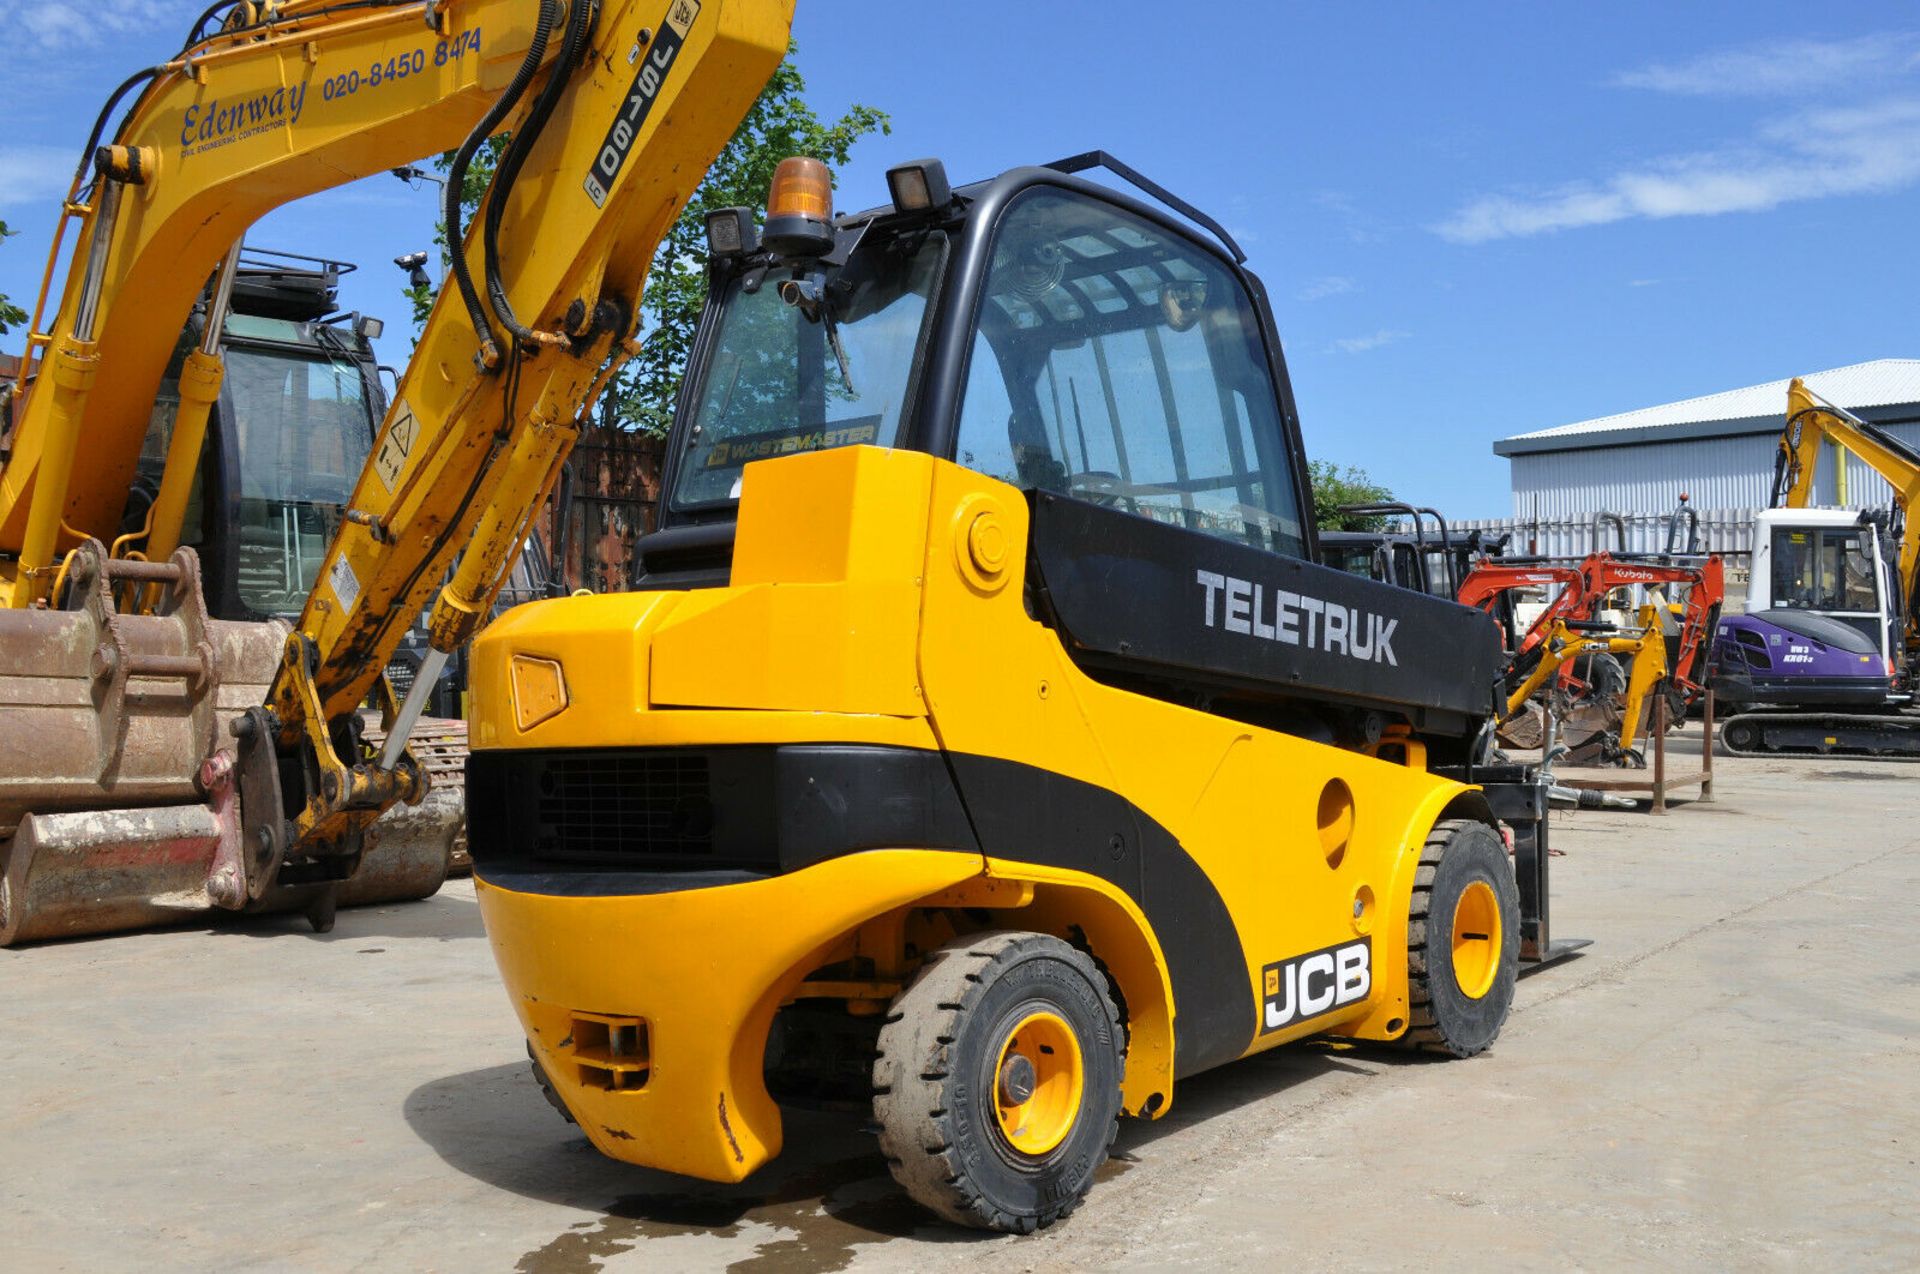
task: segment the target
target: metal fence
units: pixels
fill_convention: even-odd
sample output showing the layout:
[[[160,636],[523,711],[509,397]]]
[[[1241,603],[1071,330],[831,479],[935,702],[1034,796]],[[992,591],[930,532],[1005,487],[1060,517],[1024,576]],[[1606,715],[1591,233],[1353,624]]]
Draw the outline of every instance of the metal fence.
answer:
[[[1484,519],[1449,523],[1449,531],[1458,536],[1477,530],[1486,535],[1510,534],[1508,553],[1579,557],[1601,549],[1620,550],[1614,525],[1599,523],[1594,513],[1568,517]],[[1745,560],[1752,551],[1753,520],[1759,510],[1755,508],[1695,509],[1703,550]],[[1625,551],[1633,553],[1664,552],[1668,543],[1670,515],[1634,513],[1619,515],[1625,535]]]
[[[646,434],[598,423],[584,431],[567,462],[571,476],[540,516],[540,530],[550,548],[556,544],[553,523],[557,506],[565,506],[568,525],[561,544],[564,559],[555,565],[569,592],[586,587],[595,592],[621,592],[631,587],[635,539],[654,528],[665,440]]]
[[[1668,550],[1670,531],[1670,514],[1619,514],[1620,528],[1591,514],[1566,517],[1479,519],[1448,523],[1449,534],[1457,540],[1477,530],[1484,538],[1508,535],[1506,554],[1580,558],[1598,550],[1621,551],[1622,537],[1626,553],[1659,553]],[[1696,509],[1700,550],[1722,556],[1726,574],[1728,608],[1735,611],[1744,605],[1753,544],[1754,519],[1759,508]],[[1677,548],[1684,548],[1685,528],[1672,537]]]

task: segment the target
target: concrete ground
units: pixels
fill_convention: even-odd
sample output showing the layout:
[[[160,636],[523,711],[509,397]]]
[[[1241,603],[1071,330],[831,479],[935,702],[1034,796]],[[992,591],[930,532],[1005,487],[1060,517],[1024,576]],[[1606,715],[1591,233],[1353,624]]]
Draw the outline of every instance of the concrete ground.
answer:
[[[424,903],[341,914],[334,933],[315,937],[291,917],[241,929],[168,931],[0,952],[0,1266],[9,1269],[430,1269],[467,1271],[1205,1268],[1786,1268],[1909,1269],[1920,1263],[1920,821],[1913,804],[1920,768],[1840,761],[1721,762],[1718,803],[1682,805],[1667,817],[1611,812],[1556,815],[1555,932],[1595,939],[1585,955],[1524,976],[1507,1030],[1490,1053],[1468,1062],[1425,1062],[1382,1051],[1300,1044],[1184,1082],[1161,1122],[1128,1125],[1087,1206],[1052,1232],[1012,1241],[929,1225],[901,1198],[855,1119],[793,1114],[784,1160],[735,1190],[678,1180],[603,1160],[552,1113],[536,1091],[465,882]]]

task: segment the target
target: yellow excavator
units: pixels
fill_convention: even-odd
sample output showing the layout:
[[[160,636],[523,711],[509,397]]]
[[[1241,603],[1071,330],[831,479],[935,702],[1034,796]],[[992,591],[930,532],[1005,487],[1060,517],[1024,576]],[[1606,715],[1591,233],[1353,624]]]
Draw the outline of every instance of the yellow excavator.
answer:
[[[807,158],[783,162],[765,208],[709,215],[710,288],[668,444],[658,531],[639,542],[639,591],[518,606],[475,640],[468,786],[477,894],[495,954],[547,1094],[606,1155],[715,1181],[743,1179],[781,1152],[783,1100],[870,1103],[882,1153],[911,1197],[959,1224],[1025,1233],[1077,1207],[1124,1117],[1164,1116],[1182,1077],[1314,1034],[1403,1044],[1457,1057],[1487,1049],[1507,1016],[1519,964],[1567,950],[1547,934],[1543,787],[1534,771],[1484,766],[1499,709],[1500,636],[1483,612],[1320,565],[1298,420],[1265,290],[1218,222],[1103,151],[955,187],[937,159],[896,165],[883,206],[837,217],[827,169]]]
[[[428,778],[406,744],[439,667],[486,613],[587,409],[631,349],[637,301],[655,247],[785,51],[792,5],[740,0],[371,0],[342,7],[327,0],[239,1],[208,10],[175,56],[128,79],[103,109],[67,199],[5,421],[0,509],[0,944],[126,928],[226,910],[304,909],[324,928],[338,903],[417,896],[438,887],[457,810],[428,800]],[[196,554],[180,546],[209,415],[226,371],[219,345],[244,233],[261,214],[300,196],[456,149],[448,203],[455,285],[437,300],[294,624],[211,619]],[[183,361],[157,493],[140,537],[118,534],[178,335],[203,288],[210,294],[204,340]],[[478,146],[503,129],[513,135],[471,233],[463,235],[457,190]],[[431,653],[403,703],[385,686],[384,667],[433,593]],[[359,709],[371,694],[383,704],[384,742],[371,747]],[[69,271],[48,313],[64,238],[76,229]]]

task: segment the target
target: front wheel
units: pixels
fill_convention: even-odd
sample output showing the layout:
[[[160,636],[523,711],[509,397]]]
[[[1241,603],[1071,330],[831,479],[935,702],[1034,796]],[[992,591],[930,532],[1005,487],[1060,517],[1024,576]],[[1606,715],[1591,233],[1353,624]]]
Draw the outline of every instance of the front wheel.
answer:
[[[881,1147],[895,1178],[916,1201],[948,1220],[971,1227],[1025,1233],[1066,1217],[1083,1199],[1117,1131],[1125,1038],[1106,980],[1088,955],[1053,937],[1034,933],[996,932],[963,937],[933,953],[912,983],[893,1001],[880,1033],[874,1071],[874,1111]]]
[[[1410,907],[1408,944],[1411,1020],[1405,1041],[1423,1049],[1464,1058],[1485,1050],[1498,1035],[1509,1012],[1517,979],[1520,930],[1517,886],[1510,860],[1498,834],[1484,822],[1452,819],[1436,825],[1423,848]]]

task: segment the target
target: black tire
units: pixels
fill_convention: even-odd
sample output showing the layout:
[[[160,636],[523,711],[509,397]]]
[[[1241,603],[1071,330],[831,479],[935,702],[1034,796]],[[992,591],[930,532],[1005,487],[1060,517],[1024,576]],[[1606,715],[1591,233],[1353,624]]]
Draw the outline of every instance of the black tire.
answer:
[[[881,1147],[894,1177],[916,1201],[949,1221],[976,1228],[1028,1234],[1070,1214],[1085,1196],[1116,1135],[1126,1038],[1108,984],[1088,955],[1051,936],[1018,932],[990,932],[962,938],[932,953],[912,983],[894,999],[881,1029],[873,1072],[873,1109]],[[1080,1098],[1062,1138],[1042,1154],[1016,1148],[998,1118],[996,1074],[1003,1054],[1018,1027],[1039,1011],[1070,1029],[1080,1057]]]
[[[530,1041],[527,1047],[530,1069],[545,1099],[568,1124],[577,1124],[577,1120],[561,1098],[547,1073],[535,1054]]]
[[[1617,658],[1606,652],[1595,652],[1575,660],[1575,675],[1589,685],[1588,697],[1597,702],[1606,702],[1619,699],[1625,695],[1628,687],[1628,673]]]
[[[1423,848],[1411,901],[1408,940],[1411,1016],[1405,1042],[1422,1050],[1465,1058],[1485,1050],[1497,1037],[1509,1013],[1517,977],[1520,934],[1518,892],[1510,860],[1499,835],[1487,824],[1469,820],[1448,820],[1436,825]],[[1470,922],[1469,934],[1485,931],[1484,918],[1497,918],[1500,933],[1479,938],[1487,949],[1476,954],[1469,939],[1466,950],[1467,967],[1481,964],[1485,985],[1463,987],[1453,945],[1456,922]]]

